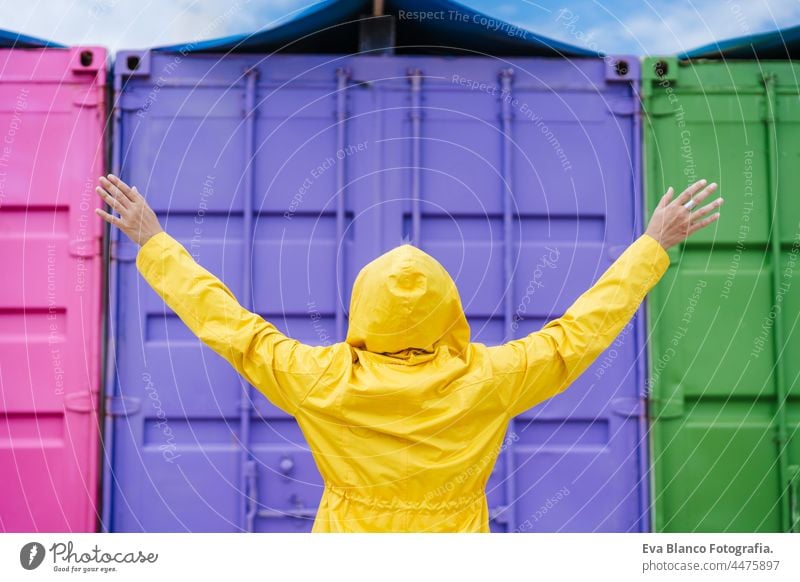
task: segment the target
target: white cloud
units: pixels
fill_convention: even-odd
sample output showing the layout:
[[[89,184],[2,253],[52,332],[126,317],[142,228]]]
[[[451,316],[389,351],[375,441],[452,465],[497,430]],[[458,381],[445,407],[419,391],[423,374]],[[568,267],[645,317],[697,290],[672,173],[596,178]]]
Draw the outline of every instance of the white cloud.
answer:
[[[627,36],[640,47],[645,54],[658,54],[679,52],[720,40],[768,31],[796,24],[800,16],[800,4],[795,0],[769,1],[763,0],[723,0],[709,3],[675,2],[660,10],[651,5],[643,13],[622,19]]]
[[[758,33],[794,25],[800,22],[800,3],[796,0],[702,0],[693,2],[689,0],[646,0],[634,4],[623,0],[592,2],[566,2],[563,8],[555,9],[549,15],[533,7],[526,9],[524,19],[516,19],[514,23],[544,35],[586,48],[598,48],[608,53],[661,54],[672,54],[724,39]],[[559,17],[562,9],[569,11],[570,18]],[[587,47],[586,39],[590,39],[591,47]]]
[[[27,1],[0,4],[0,21],[5,29],[43,38],[70,45],[88,44],[107,46],[113,51],[124,48],[140,48],[193,41],[255,31],[261,28],[278,24],[298,10],[315,3],[315,0],[232,0],[226,3],[215,0],[75,0],[68,1],[49,0]]]

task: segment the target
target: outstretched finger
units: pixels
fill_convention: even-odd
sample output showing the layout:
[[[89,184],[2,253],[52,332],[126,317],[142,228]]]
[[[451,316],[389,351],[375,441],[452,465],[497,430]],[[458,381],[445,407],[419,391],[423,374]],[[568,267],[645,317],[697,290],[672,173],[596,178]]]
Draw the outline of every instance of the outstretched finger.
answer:
[[[717,198],[717,199],[706,205],[697,209],[697,210],[692,213],[692,219],[696,221],[696,220],[701,218],[705,216],[720,206],[723,202],[723,198]],[[697,197],[694,199],[697,200]]]
[[[112,174],[108,174],[108,180],[113,184],[131,201],[136,201],[136,194],[132,190],[126,183],[116,176]]]
[[[99,215],[103,220],[114,226],[120,227],[121,221],[118,217],[114,216],[101,209],[95,209],[95,213]]]
[[[131,187],[131,195],[138,199],[143,200],[144,200],[144,198],[140,192],[138,190],[136,186],[132,186],[134,187]]]
[[[670,186],[662,197],[658,205],[659,209],[660,208],[666,207],[670,202],[674,193],[674,189]]]
[[[711,183],[704,188],[701,192],[693,197],[695,205],[699,204],[703,201],[715,191],[716,191],[718,186],[717,183]]]
[[[707,184],[707,180],[703,179],[696,182],[683,191],[672,203],[678,205],[678,204],[682,205],[686,203],[690,199],[701,189]]]
[[[127,208],[130,202],[129,198],[116,186],[105,177],[100,177],[99,179],[101,187],[113,198],[119,201],[123,206]]]
[[[103,190],[114,199],[118,201],[124,208],[128,208],[130,204],[129,198],[123,194],[121,190],[115,186],[108,180],[102,177],[100,179],[100,183]]]
[[[96,191],[108,206],[109,206],[118,212],[120,212],[126,208],[122,201],[112,195],[106,190],[99,186],[96,187]]]
[[[689,229],[689,233],[690,235],[705,227],[709,225],[715,221],[720,217],[720,213],[718,212],[702,220],[696,222],[691,225]]]

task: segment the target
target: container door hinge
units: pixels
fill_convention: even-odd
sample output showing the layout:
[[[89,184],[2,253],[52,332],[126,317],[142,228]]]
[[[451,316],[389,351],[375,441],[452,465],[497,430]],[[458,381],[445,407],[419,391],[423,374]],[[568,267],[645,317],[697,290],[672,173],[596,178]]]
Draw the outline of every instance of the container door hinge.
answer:
[[[610,112],[618,116],[627,116],[634,115],[637,111],[637,102],[631,98],[626,99],[608,100],[608,104]]]
[[[66,410],[73,412],[87,413],[92,412],[97,409],[96,402],[97,392],[87,391],[68,393],[64,396],[64,405]]]
[[[123,262],[135,262],[138,251],[134,245],[128,243],[117,241],[112,241],[110,247],[110,253],[112,260]]]
[[[500,524],[506,524],[509,522],[507,513],[505,512],[509,509],[507,505],[499,505],[501,506],[496,506],[490,509],[489,513],[490,515],[490,521]]]
[[[675,394],[668,399],[654,398],[650,398],[650,418],[656,420],[661,420],[677,418],[684,416],[684,397],[679,394]]]
[[[140,410],[140,399],[134,397],[117,395],[115,396],[108,396],[105,403],[106,405],[105,409],[107,416],[129,416],[136,413]]]
[[[96,86],[92,86],[85,90],[79,90],[76,94],[74,100],[74,105],[81,107],[91,108],[96,107],[100,102],[99,90]]]
[[[645,407],[644,402],[641,398],[631,397],[623,397],[611,400],[610,407],[613,413],[627,418],[636,417],[640,417],[644,415]]]
[[[82,257],[90,257],[99,256],[102,252],[101,242],[99,236],[86,239],[79,239],[71,240],[69,244],[69,252],[71,256]]]

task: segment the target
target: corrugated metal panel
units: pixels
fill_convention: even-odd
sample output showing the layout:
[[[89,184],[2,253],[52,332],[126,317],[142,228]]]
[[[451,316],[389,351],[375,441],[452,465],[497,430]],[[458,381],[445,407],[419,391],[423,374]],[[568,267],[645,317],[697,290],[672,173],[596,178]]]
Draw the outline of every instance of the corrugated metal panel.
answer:
[[[0,132],[3,145],[0,155],[0,254],[3,258],[4,280],[0,288],[0,472],[0,531],[95,531],[97,518],[98,438],[97,404],[100,381],[101,259],[101,222],[92,211],[99,203],[93,187],[104,166],[103,132],[105,121],[106,50],[94,47],[79,47],[70,49],[0,50]]]
[[[202,264],[221,277],[240,300],[298,339],[316,344],[343,340],[352,281],[363,264],[407,238],[437,257],[455,277],[477,342],[496,343],[529,333],[558,315],[609,266],[640,228],[637,105],[632,86],[639,74],[637,61],[518,59],[500,65],[492,59],[276,57],[182,57],[153,53],[121,53],[116,70],[119,167],[123,176],[145,192],[166,226]],[[134,246],[120,240],[115,259],[118,278],[115,323],[118,377],[108,385],[112,406],[120,411],[108,424],[114,447],[105,527],[113,530],[308,531],[322,490],[319,475],[297,424],[251,390],[244,397],[240,378],[194,338],[137,275]],[[487,489],[495,531],[635,531],[648,529],[643,401],[642,322],[638,317],[617,342],[568,392],[515,420]]]
[[[798,306],[794,289],[800,240],[800,210],[793,193],[799,183],[797,131],[800,113],[796,89],[798,67],[782,62],[680,63],[673,59],[648,59],[645,63],[646,80],[648,201],[652,207],[670,183],[679,189],[702,176],[717,182],[726,201],[722,218],[714,227],[692,237],[687,243],[670,250],[672,266],[651,297],[652,346],[651,375],[655,478],[655,528],[660,531],[784,531],[797,526],[797,466],[800,461],[800,442],[796,436],[800,415],[797,361],[787,357],[800,339],[797,333]]]

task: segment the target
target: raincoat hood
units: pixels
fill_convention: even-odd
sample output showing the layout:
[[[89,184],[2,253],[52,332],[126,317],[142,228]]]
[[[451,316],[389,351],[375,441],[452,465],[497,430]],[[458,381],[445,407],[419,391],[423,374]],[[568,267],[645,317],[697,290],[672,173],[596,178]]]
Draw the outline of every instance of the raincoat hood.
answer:
[[[458,354],[462,354],[470,342],[470,331],[455,283],[443,266],[427,253],[406,243],[380,256],[365,266],[356,278],[353,289],[349,317],[349,326],[346,342],[353,347],[384,354],[397,354],[413,351],[433,352],[443,346]]]

